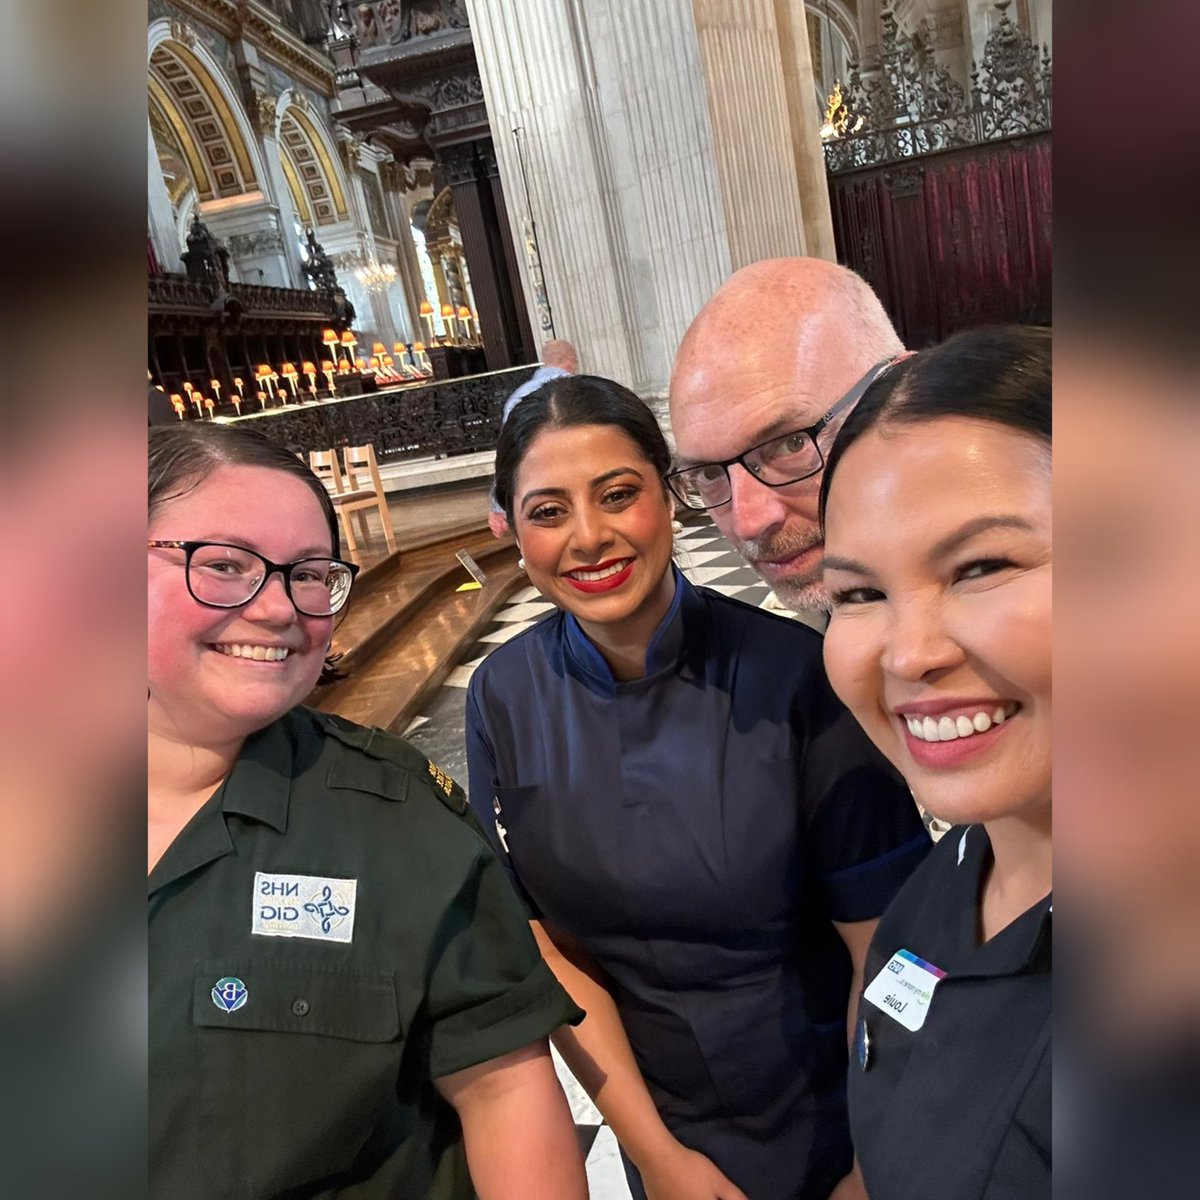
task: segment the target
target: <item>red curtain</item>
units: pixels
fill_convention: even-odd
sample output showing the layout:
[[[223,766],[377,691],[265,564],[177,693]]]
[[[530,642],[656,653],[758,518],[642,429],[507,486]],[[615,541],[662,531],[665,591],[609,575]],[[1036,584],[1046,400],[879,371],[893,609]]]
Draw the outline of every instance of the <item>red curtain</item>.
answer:
[[[830,189],[839,260],[862,274],[876,290],[908,346],[915,348],[936,342],[955,330],[989,322],[1050,322],[1051,310],[1051,136],[1038,136],[955,151],[830,177]]]

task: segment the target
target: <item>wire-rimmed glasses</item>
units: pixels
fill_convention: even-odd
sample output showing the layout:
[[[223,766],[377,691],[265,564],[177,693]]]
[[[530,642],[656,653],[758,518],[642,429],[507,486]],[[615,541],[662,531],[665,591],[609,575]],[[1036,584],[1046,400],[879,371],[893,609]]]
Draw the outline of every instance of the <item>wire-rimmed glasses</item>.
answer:
[[[744,467],[753,477],[766,486],[776,488],[800,482],[819,474],[825,465],[825,453],[817,437],[835,419],[859,399],[874,380],[898,359],[890,358],[875,365],[813,425],[776,436],[726,460],[696,464],[668,473],[665,479],[673,494],[687,507],[694,510],[706,510],[727,504],[733,496],[728,467],[736,463]]]

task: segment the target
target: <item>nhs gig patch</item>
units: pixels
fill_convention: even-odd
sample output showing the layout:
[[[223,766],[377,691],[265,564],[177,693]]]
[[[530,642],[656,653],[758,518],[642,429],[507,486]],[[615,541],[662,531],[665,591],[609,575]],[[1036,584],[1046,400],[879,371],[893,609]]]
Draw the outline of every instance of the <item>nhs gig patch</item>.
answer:
[[[357,880],[314,876],[256,872],[252,902],[252,935],[299,938],[345,943],[352,942],[355,911]]]

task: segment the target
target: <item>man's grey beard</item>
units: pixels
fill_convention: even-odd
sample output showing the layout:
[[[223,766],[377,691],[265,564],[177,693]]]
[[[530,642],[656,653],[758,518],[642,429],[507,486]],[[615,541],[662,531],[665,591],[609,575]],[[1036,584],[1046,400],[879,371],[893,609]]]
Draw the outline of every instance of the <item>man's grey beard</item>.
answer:
[[[821,542],[819,530],[803,534],[782,532],[772,537],[742,541],[729,537],[731,544],[753,567],[761,560],[776,560],[793,556]],[[765,579],[773,589],[780,602],[794,612],[828,612],[830,606],[828,594],[823,582],[820,564],[807,576],[790,581],[776,583]]]

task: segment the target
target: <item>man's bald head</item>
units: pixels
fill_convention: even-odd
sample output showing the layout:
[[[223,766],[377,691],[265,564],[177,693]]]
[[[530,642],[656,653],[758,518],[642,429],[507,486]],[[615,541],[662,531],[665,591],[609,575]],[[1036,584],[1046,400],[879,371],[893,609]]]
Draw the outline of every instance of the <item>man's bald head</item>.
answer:
[[[542,346],[541,361],[547,366],[554,367],[571,374],[578,374],[578,355],[576,349],[570,342],[560,339],[555,339],[547,342]]]
[[[729,459],[774,436],[813,426],[876,363],[904,349],[876,294],[855,272],[819,258],[786,258],[755,262],[732,275],[699,313],[685,335],[677,354],[670,386],[671,421],[681,464]],[[820,477],[777,489],[766,488],[737,464],[730,468],[732,500],[711,511],[714,520],[735,546],[793,608],[823,607],[827,599],[820,583],[820,534],[815,501]],[[819,439],[827,447],[829,430]]]

